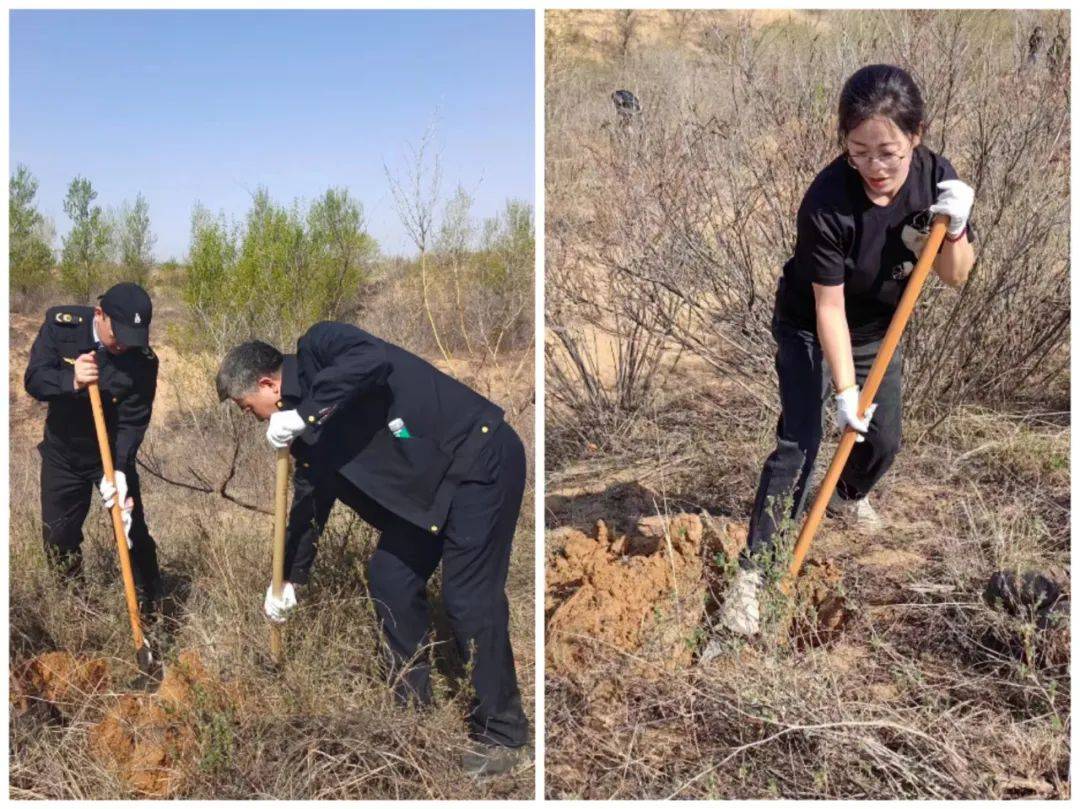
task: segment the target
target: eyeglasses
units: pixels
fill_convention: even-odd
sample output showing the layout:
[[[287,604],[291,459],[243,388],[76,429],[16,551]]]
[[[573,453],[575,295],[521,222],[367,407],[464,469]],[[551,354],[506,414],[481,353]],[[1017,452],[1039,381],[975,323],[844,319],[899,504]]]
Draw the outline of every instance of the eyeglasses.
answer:
[[[849,151],[846,155],[848,163],[854,168],[868,168],[875,162],[888,170],[892,170],[898,168],[901,164],[910,154],[910,152],[899,155],[893,154],[881,156],[863,155],[856,156],[851,155]]]

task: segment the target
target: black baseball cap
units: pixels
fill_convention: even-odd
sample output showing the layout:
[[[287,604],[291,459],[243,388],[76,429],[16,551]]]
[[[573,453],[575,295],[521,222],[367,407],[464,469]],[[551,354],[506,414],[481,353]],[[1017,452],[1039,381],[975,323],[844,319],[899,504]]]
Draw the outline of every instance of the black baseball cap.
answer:
[[[109,316],[114,334],[122,344],[132,347],[147,347],[149,343],[149,328],[152,316],[152,302],[147,292],[139,285],[129,282],[124,282],[115,285],[109,289],[99,299],[100,308]]]

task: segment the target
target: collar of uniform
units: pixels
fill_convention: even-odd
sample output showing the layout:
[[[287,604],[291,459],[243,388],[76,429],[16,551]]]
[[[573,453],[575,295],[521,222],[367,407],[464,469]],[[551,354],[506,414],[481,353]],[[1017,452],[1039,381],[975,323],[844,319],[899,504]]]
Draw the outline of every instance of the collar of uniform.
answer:
[[[91,321],[91,337],[95,349],[104,348],[104,346],[97,332],[96,328],[96,324],[92,318]]]
[[[97,351],[98,341],[95,328],[93,321],[94,309],[91,307],[85,307],[88,313],[80,311],[76,315],[85,318],[80,325],[80,338],[82,342],[82,350],[89,352]],[[80,310],[84,308],[80,306]]]
[[[281,377],[280,392],[281,400],[278,404],[279,409],[285,405],[298,403],[303,397],[303,392],[300,385],[298,365],[296,355],[284,355],[281,371]]]

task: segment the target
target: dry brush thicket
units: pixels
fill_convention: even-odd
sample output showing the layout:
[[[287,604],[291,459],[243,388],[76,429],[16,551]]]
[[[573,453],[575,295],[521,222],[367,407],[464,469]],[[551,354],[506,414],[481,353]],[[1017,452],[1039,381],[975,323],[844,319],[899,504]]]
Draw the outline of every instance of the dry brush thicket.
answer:
[[[983,591],[995,571],[1036,570],[1067,581],[1069,561],[1068,16],[1055,12],[911,12],[641,13],[634,19],[598,12],[558,12],[547,41],[547,410],[548,620],[549,649],[573,648],[582,666],[547,660],[547,793],[561,798],[1044,798],[1069,796],[1069,602],[1010,612]],[[664,655],[611,640],[613,627],[562,626],[578,601],[651,562],[629,548],[638,520],[706,510],[721,524],[744,531],[761,463],[775,443],[776,398],[769,324],[776,278],[793,245],[796,207],[813,176],[837,154],[834,103],[844,78],[863,63],[893,61],[914,72],[930,104],[929,146],[947,156],[976,191],[977,264],[963,292],[929,284],[907,337],[905,448],[875,497],[888,529],[870,537],[827,520],[810,554],[830,576],[822,601],[843,604],[843,620],[822,632],[743,643],[715,632],[715,613],[733,568],[730,552],[703,549],[704,618]],[[657,564],[657,600],[642,627],[687,607],[672,517],[668,583]],[[609,95],[622,87],[637,94],[644,112],[620,124]],[[767,619],[815,606],[801,593],[792,605],[764,600]],[[1031,53],[1035,25],[1043,30],[1043,45]],[[564,572],[581,559],[585,576]]]
[[[1045,54],[1033,65],[1024,57],[1029,29],[1038,21],[1053,36],[1056,18],[989,14],[836,14],[757,27],[746,19],[701,29],[698,49],[645,46],[608,65],[560,56],[558,43],[549,41],[547,122],[549,227],[547,282],[549,373],[555,443],[582,421],[646,409],[657,389],[655,381],[682,349],[773,407],[770,322],[776,277],[793,248],[795,212],[810,181],[837,153],[834,106],[843,79],[859,66],[874,61],[896,62],[917,77],[929,104],[928,146],[945,154],[976,191],[977,265],[960,295],[935,282],[925,291],[908,337],[906,380],[910,410],[937,419],[962,402],[1002,406],[1029,399],[1033,390],[1058,403],[1064,398],[1069,327],[1068,236],[1069,96],[1068,65]],[[577,359],[592,347],[582,324],[599,324],[614,334],[612,380]],[[633,87],[645,109],[628,127],[618,125],[608,97],[615,87]]]

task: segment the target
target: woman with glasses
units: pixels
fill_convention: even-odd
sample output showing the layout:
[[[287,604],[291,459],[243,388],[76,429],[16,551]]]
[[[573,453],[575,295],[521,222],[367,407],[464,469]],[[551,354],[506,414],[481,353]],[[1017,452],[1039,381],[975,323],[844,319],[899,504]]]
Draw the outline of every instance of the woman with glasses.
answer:
[[[751,518],[748,545],[720,618],[725,627],[742,635],[758,633],[758,598],[764,565],[772,563],[774,534],[786,517],[796,521],[806,502],[808,483],[822,437],[824,408],[831,393],[837,429],[851,427],[860,435],[828,508],[830,513],[869,531],[882,525],[866,496],[891,465],[900,447],[902,351],[896,350],[874,403],[861,418],[857,407],[860,391],[936,213],[949,216],[948,234],[933,266],[938,277],[951,287],[962,287],[975,260],[968,220],[974,195],[947,160],[921,144],[925,128],[923,99],[913,79],[899,67],[872,64],[857,71],[845,82],[839,102],[838,133],[844,153],[823,169],[811,184],[798,211],[796,247],[779,280],[773,322],[781,407],[776,446],[762,470]]]

